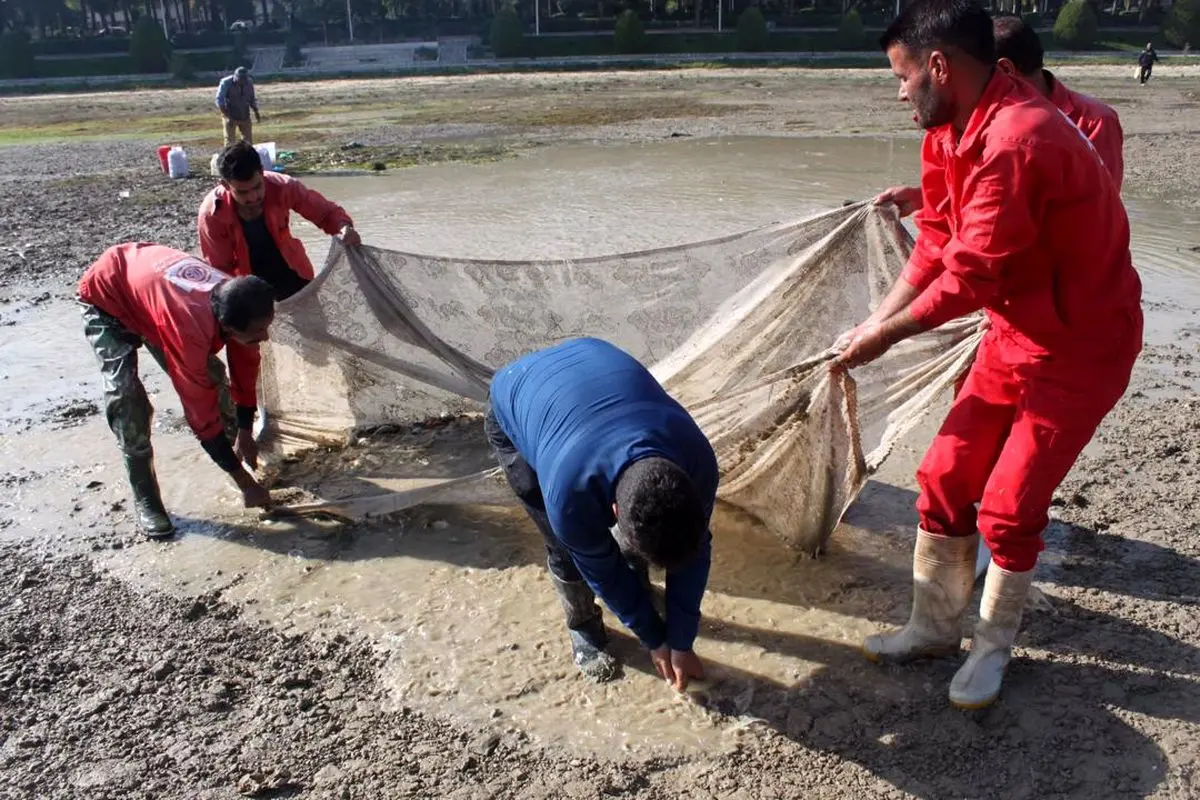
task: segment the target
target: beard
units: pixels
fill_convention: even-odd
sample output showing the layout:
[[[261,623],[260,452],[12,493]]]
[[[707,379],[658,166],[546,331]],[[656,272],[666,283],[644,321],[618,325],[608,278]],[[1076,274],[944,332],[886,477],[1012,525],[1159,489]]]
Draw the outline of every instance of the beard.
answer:
[[[919,126],[926,130],[936,128],[949,123],[953,121],[955,112],[951,101],[939,95],[933,87],[932,77],[926,72],[915,92],[910,95],[910,101],[914,108],[916,120]]]

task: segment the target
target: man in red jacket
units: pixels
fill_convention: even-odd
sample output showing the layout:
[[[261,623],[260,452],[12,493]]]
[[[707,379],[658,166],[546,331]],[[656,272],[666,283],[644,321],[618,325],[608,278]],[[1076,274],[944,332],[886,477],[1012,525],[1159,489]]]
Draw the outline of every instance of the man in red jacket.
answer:
[[[1099,153],[1119,192],[1123,181],[1123,133],[1117,111],[1101,101],[1069,89],[1044,67],[1044,50],[1037,32],[1019,17],[1005,16],[994,19],[993,26],[998,67],[1007,74],[1022,78],[1064,113],[1092,143]],[[922,209],[923,201],[920,187],[892,187],[875,198],[877,203],[894,202],[903,217]]]
[[[294,238],[290,230],[290,212],[294,211],[325,232],[338,237],[348,246],[358,246],[361,241],[346,210],[292,178],[272,172],[265,174],[258,152],[246,142],[238,142],[226,148],[219,156],[218,167],[222,180],[203,200],[198,214],[198,234],[203,257],[215,268],[231,275],[256,275],[275,287],[277,300],[288,299],[314,278],[314,270],[301,242]]]
[[[154,470],[150,434],[152,408],[138,374],[137,351],[142,344],[160,351],[166,371],[183,404],[186,420],[208,454],[236,483],[248,508],[269,504],[269,494],[241,464],[256,467],[257,449],[251,432],[258,372],[257,344],[266,340],[274,315],[274,289],[258,277],[232,278],[185,253],[157,244],[130,243],[111,247],[87,270],[78,287],[86,335],[99,360],[104,381],[107,418],[124,456],[141,528],[150,537],[166,537],[174,530],[162,501]],[[229,354],[232,396],[237,405],[238,429],[235,443],[227,435],[218,404],[218,386],[209,368],[210,358],[232,341],[242,346]]]
[[[972,595],[978,529],[992,551],[971,652],[950,685],[950,700],[958,707],[986,706],[998,695],[1040,550],[1052,494],[1125,388],[1142,340],[1141,285],[1130,259],[1128,221],[1116,187],[1096,151],[1063,114],[1027,83],[996,69],[991,18],[975,0],[915,0],[880,39],[900,85],[899,98],[915,108],[914,120],[927,131],[922,148],[922,189],[926,205],[917,218],[920,237],[904,271],[873,317],[853,330],[836,364],[846,368],[868,363],[905,338],[983,308],[991,323],[965,382],[918,470],[920,524],[914,556],[914,597],[910,621],[897,633],[868,637],[863,650],[873,660],[914,658],[959,651],[961,617]]]

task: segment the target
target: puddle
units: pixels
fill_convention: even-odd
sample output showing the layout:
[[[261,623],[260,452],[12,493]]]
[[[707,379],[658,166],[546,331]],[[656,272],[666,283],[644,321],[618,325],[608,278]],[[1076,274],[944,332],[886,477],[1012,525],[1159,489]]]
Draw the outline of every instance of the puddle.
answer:
[[[714,523],[715,557],[698,652],[710,663],[711,680],[688,698],[676,697],[648,674],[649,665],[630,638],[617,632],[617,648],[629,664],[624,681],[590,686],[575,675],[556,599],[545,576],[544,553],[530,524],[510,508],[425,507],[384,525],[349,529],[314,521],[263,522],[238,507],[238,496],[182,427],[177,402],[154,364],[142,368],[159,412],[155,443],[164,494],[184,533],[173,545],[139,544],[104,559],[127,579],[170,588],[226,588],[226,597],[285,627],[333,626],[371,630],[392,655],[388,673],[395,703],[458,715],[478,724],[516,728],[569,749],[611,755],[730,747],[792,692],[819,691],[823,675],[865,669],[856,648],[863,634],[905,615],[913,510],[912,471],[932,431],[928,425],[903,444],[864,493],[820,560],[800,560],[732,512],[721,511]],[[641,146],[548,148],[516,160],[484,165],[443,165],[363,178],[310,178],[307,183],[345,204],[368,241],[386,247],[464,257],[529,258],[591,256],[707,238],[813,212],[916,178],[918,141],[857,138],[688,140]],[[15,521],[2,535],[63,538],[116,525],[112,506],[126,496],[117,453],[101,417],[67,430],[2,437],[0,456],[6,470],[54,477],[13,488],[3,503]],[[0,423],[8,425],[60,400],[99,396],[99,379],[72,304],[56,301],[16,313],[17,325],[0,328]],[[1190,248],[1200,243],[1200,222],[1180,211],[1129,199],[1135,254],[1146,288],[1151,342],[1168,343],[1198,321],[1200,270]],[[325,252],[323,237],[311,227],[297,226],[316,262]],[[442,442],[462,458],[480,457],[481,441]],[[865,692],[886,692],[895,687],[864,672]],[[710,709],[734,716],[722,721]]]

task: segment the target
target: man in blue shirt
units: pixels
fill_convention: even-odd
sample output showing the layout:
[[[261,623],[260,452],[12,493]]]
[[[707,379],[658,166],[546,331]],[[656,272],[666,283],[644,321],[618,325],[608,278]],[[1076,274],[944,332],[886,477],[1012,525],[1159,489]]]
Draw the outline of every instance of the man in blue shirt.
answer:
[[[718,467],[712,447],[688,413],[668,395],[644,366],[617,347],[596,339],[576,339],[525,356],[497,371],[492,382],[484,430],[510,485],[545,538],[550,574],[566,615],[575,663],[590,677],[601,682],[616,677],[618,665],[605,650],[607,639],[596,594],[645,645],[660,676],[681,691],[691,678],[703,678],[703,666],[693,650],[711,559],[711,536],[708,529],[718,483]],[[644,565],[666,569],[665,622],[654,607]]]

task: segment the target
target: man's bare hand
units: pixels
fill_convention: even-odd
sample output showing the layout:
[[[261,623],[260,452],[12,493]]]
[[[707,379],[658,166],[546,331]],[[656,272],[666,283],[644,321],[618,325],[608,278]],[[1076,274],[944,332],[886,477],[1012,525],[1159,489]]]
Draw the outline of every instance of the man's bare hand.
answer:
[[[671,650],[670,657],[675,679],[672,687],[678,691],[686,689],[690,680],[704,680],[705,672],[702,661],[692,650],[685,651]]]
[[[863,365],[875,360],[881,356],[894,344],[885,336],[883,327],[879,325],[873,325],[861,331],[831,363],[831,369],[851,368]]]
[[[868,319],[851,329],[844,332],[838,336],[833,345],[833,349],[839,353],[845,350],[851,343],[855,339],[861,335],[864,331],[870,327],[879,325],[874,319]]]
[[[672,662],[672,652],[667,645],[665,645],[650,651],[650,657],[659,676],[665,681],[673,685],[676,681],[675,671]]]
[[[272,499],[268,490],[256,482],[252,485],[242,489],[244,507],[248,508],[268,508],[272,503]]]
[[[900,217],[907,217],[923,207],[923,197],[920,187],[891,187],[875,197],[874,202],[877,205],[889,203],[893,203],[897,206]]]
[[[261,485],[255,478],[243,469],[232,475],[235,482],[242,493],[244,506],[248,508],[266,508],[271,506],[273,501],[268,490]]]
[[[256,122],[261,123],[262,121],[262,117],[260,113],[257,109],[254,110],[256,121]]]
[[[356,229],[351,225],[345,225],[339,233],[338,237],[346,247],[357,247],[361,245],[362,241],[360,236]]]
[[[244,463],[252,470],[257,468],[259,450],[252,431],[249,429],[239,429],[236,438],[234,446],[234,451],[239,460]]]

